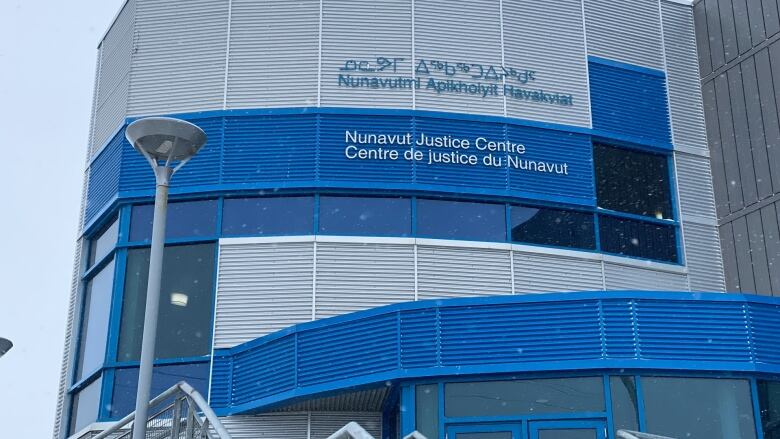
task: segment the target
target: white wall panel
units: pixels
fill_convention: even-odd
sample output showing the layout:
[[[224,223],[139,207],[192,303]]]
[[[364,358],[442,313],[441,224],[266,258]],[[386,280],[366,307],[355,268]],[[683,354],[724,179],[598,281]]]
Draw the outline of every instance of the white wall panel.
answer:
[[[572,258],[560,256],[550,256],[519,252],[513,252],[514,262],[515,294],[533,293],[603,290],[603,279],[601,265],[602,261]]]
[[[662,70],[664,69],[662,46],[660,16],[658,0],[624,0],[618,3],[613,0],[584,0],[588,54]]]
[[[228,0],[139,0],[136,9],[136,26],[128,107],[129,115],[142,115],[218,109],[223,108],[227,38]]]
[[[683,217],[692,216],[715,221],[716,217],[715,202],[713,194],[712,178],[709,158],[695,155],[676,152],[675,157],[677,176],[677,187],[680,199],[680,209]]]
[[[220,420],[228,431],[233,439],[255,439],[259,438],[268,439],[307,439],[308,435],[308,413],[273,413],[269,414],[246,416],[235,416],[220,418]]]
[[[401,88],[389,88],[398,77],[412,79],[412,43],[411,0],[387,0],[372,2],[361,0],[323,0],[322,40],[322,73],[321,106],[412,108],[412,88],[408,86]],[[376,88],[339,86],[339,74],[351,75],[353,79],[377,77],[386,81],[387,88]],[[403,59],[379,72],[341,71],[347,61],[366,61],[365,68],[376,69],[378,57]]]
[[[683,227],[685,237],[687,264],[689,271],[689,279],[691,291],[712,291],[721,292],[725,291],[725,282],[719,236],[717,227],[713,225],[707,225],[690,222],[684,222]]]
[[[316,106],[317,96],[319,13],[319,0],[290,0],[233,0],[231,13],[227,101],[227,108],[250,108],[296,106]]]
[[[230,347],[303,321],[311,320],[311,304],[314,256],[313,243],[257,243],[253,244],[220,245],[219,269],[214,340],[214,348]]]
[[[475,248],[428,246],[418,246],[418,296],[419,300],[439,298],[481,296],[511,294],[511,272],[510,252],[506,250]]]
[[[506,78],[506,85],[533,91],[542,90],[552,94],[559,93],[573,96],[573,106],[567,106],[514,98],[511,94],[507,97],[507,116],[586,127],[590,127],[587,66],[581,0],[539,0],[535,1],[503,1],[504,47],[505,63],[507,67],[534,71],[536,80],[523,84],[513,78]]]
[[[448,0],[415,0],[415,68],[420,60],[448,62],[450,65],[460,63],[474,63],[483,65],[486,70],[491,65],[500,70],[501,63],[500,2],[493,0],[477,0],[453,2]],[[501,93],[495,96],[487,96],[448,92],[438,93],[434,90],[426,89],[426,83],[429,79],[444,80],[452,79],[474,82],[467,73],[450,76],[429,66],[430,75],[416,74],[422,81],[421,89],[416,92],[416,108],[421,109],[483,114],[503,115],[503,97]],[[501,80],[479,80],[480,82],[497,84],[501,87]]]
[[[317,243],[316,306],[315,317],[319,319],[394,303],[414,300],[414,249],[412,245],[400,245],[367,243]]]
[[[369,433],[376,438],[382,437],[382,430],[381,413],[363,412],[311,412],[311,430],[310,439],[326,439],[341,428],[348,423],[353,421],[358,423]]]
[[[668,272],[647,268],[628,266],[605,262],[604,267],[606,290],[624,290],[673,291],[688,291],[688,286],[686,275],[681,273]]]

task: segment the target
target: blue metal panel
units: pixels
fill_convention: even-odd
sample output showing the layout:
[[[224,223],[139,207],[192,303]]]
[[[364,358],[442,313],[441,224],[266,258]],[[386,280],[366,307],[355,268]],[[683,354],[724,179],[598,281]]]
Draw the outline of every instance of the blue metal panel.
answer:
[[[751,329],[751,338],[754,357],[754,361],[759,363],[774,364],[780,363],[780,318],[780,304],[754,304],[749,307],[749,321]]]
[[[591,91],[591,106],[594,131],[604,133],[607,137],[611,134],[636,139],[636,143],[654,142],[668,145],[671,149],[671,136],[667,98],[666,82],[663,72],[637,68],[612,61],[589,57],[589,75]]]
[[[229,356],[215,356],[213,359],[210,386],[209,403],[214,406],[226,406],[230,405],[230,399],[232,392],[232,377],[233,373],[232,368],[233,358]]]
[[[634,322],[631,317],[633,312],[633,300],[602,300],[602,316],[604,329],[605,353],[608,358],[632,358],[637,357]]]
[[[85,209],[85,223],[91,221],[117,194],[119,186],[119,174],[121,163],[121,156],[124,130],[122,130],[122,135],[116,137],[105,147],[97,158],[93,162],[89,170],[89,185]]]
[[[430,341],[436,340],[438,323],[437,314],[435,310],[422,310],[420,311],[408,312],[401,315],[401,326],[400,333],[401,353],[401,368],[430,367],[436,365],[437,352],[437,348],[436,344]]]
[[[255,398],[257,394],[269,395],[292,388],[295,382],[295,349],[294,351],[295,341],[293,336],[287,336],[266,344],[257,349],[244,352],[234,358],[232,376],[233,391],[231,400],[232,404],[241,404]]]

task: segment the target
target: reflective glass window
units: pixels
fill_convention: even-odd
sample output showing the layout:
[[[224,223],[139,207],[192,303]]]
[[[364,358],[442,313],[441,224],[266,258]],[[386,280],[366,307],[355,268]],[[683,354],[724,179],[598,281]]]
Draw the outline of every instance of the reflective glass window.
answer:
[[[156,341],[156,358],[173,358],[205,355],[209,354],[215,262],[215,244],[191,245],[169,246],[165,248],[162,275],[159,316]],[[147,247],[128,250],[118,352],[118,361],[138,360],[140,356],[150,251]]]
[[[439,433],[438,384],[432,384],[428,385],[419,385],[415,386],[415,416],[416,430],[426,436],[426,438],[439,438]]]
[[[180,381],[185,381],[206,398],[208,391],[209,363],[197,363],[195,364],[163,365],[154,367],[152,376],[151,395],[158,395],[174,385]],[[116,369],[114,381],[110,416],[115,419],[121,418],[133,411],[135,407],[136,394],[138,382],[138,368]]]
[[[100,377],[73,395],[71,402],[70,423],[70,434],[73,434],[81,430],[97,420],[100,406],[100,398],[102,386],[102,377]]]
[[[511,238],[514,242],[587,249],[595,249],[595,236],[594,215],[590,213],[544,208],[517,206],[511,206],[510,210],[511,230]]]
[[[418,199],[416,215],[417,235],[421,237],[490,241],[506,241],[506,221],[505,206],[500,204],[424,199]]]
[[[292,197],[264,197],[224,199],[223,206],[222,233],[227,236],[252,235],[307,235],[313,233],[314,200],[313,196],[294,196]]]
[[[502,381],[451,383],[445,384],[445,413],[447,417],[486,416],[502,416],[549,413],[603,412],[605,408],[602,377],[583,377],[581,378],[566,378]]]
[[[89,244],[88,259],[88,266],[91,267],[95,262],[99,261],[112,251],[117,241],[119,230],[119,220],[115,220],[97,236],[90,240]]]
[[[494,432],[457,432],[455,435],[456,439],[512,439],[512,432],[508,431],[496,431]]]
[[[166,227],[166,238],[182,238],[212,236],[216,234],[216,200],[201,200],[199,201],[176,202],[168,204]],[[154,205],[148,204],[146,205],[137,205],[132,208],[129,240],[133,242],[151,240]]]
[[[657,224],[623,218],[601,215],[599,219],[599,228],[602,251],[624,255],[670,262],[678,262],[676,227],[671,225]]]
[[[757,384],[761,421],[764,435],[764,439],[780,439],[780,382],[774,381],[770,381],[758,380]]]
[[[81,380],[86,373],[92,372],[103,365],[105,355],[108,333],[108,327],[112,296],[114,273],[114,262],[112,261],[87,282],[84,299],[82,317],[79,335],[79,353],[77,363],[77,380]]]
[[[699,378],[641,377],[644,400],[644,410],[647,433],[678,438],[701,439],[756,439],[755,427],[749,381],[740,379],[709,379]]]
[[[366,197],[354,197],[320,196],[319,232],[325,234],[361,235],[382,236],[409,236],[411,232],[411,202],[410,198]]]
[[[610,385],[613,425],[615,431],[622,429],[633,431],[639,431],[638,420],[638,405],[635,380],[633,376],[612,376],[610,379]]]
[[[602,208],[663,219],[673,218],[669,174],[669,161],[668,156],[613,147],[596,143],[594,147],[594,157],[598,206]]]

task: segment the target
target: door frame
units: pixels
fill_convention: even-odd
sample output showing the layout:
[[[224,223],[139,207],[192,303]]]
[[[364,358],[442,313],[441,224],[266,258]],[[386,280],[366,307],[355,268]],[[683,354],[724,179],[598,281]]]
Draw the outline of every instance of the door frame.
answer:
[[[583,420],[563,419],[561,420],[528,420],[528,439],[538,439],[538,434],[539,430],[585,429],[594,429],[597,434],[596,439],[608,439],[607,422],[603,419],[589,419]]]
[[[512,436],[512,439],[525,439],[522,423],[520,422],[507,422],[486,423],[451,424],[446,426],[445,437],[448,439],[456,439],[458,433],[489,432],[511,432]]]

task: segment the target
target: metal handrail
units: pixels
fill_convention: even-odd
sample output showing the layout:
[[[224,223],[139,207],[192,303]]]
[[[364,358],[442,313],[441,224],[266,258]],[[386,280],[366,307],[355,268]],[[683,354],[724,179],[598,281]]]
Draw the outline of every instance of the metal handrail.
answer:
[[[220,439],[231,439],[229,434],[201,394],[186,382],[181,381],[154,398],[149,402],[148,407],[153,407],[176,395],[183,394],[188,402],[204,416],[205,420],[201,421],[197,416],[193,416],[194,412],[190,410],[186,421],[195,420],[199,423],[201,427],[205,429],[212,428]],[[135,418],[135,412],[133,412],[118,421],[113,425],[92,438],[93,439],[103,439],[107,438],[112,434],[129,425]],[[175,437],[178,437],[179,420],[172,420],[171,425],[172,431],[177,432]],[[175,418],[180,416],[180,411],[176,402],[171,404],[176,414]],[[187,422],[187,430],[189,433],[192,429],[191,423]],[[158,413],[148,419],[152,419],[165,411],[165,408]]]

